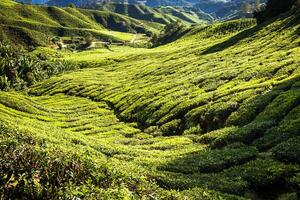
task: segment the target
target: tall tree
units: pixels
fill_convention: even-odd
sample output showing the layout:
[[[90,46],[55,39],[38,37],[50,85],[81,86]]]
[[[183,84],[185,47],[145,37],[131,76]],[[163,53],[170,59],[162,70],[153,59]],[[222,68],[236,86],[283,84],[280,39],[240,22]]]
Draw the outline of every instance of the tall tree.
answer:
[[[269,18],[274,17],[291,9],[299,0],[268,0],[265,9],[261,10],[262,9],[254,11],[254,16],[257,20],[259,23],[264,21]]]
[[[252,8],[250,4],[245,2],[244,4],[243,2],[242,9],[243,13],[246,14],[251,13],[251,8]]]

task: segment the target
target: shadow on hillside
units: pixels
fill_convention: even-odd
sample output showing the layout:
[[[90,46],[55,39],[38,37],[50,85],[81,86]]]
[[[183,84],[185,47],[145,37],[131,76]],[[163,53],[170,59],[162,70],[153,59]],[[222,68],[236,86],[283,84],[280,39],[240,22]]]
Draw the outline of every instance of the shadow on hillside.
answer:
[[[208,48],[200,54],[203,55],[214,53],[225,50],[226,49],[236,44],[240,41],[244,39],[252,36],[256,34],[255,33],[262,29],[269,24],[273,23],[276,19],[273,19],[269,21],[251,28],[243,31],[225,41],[212,46]]]
[[[300,35],[300,26],[295,32],[299,37]]]
[[[259,182],[267,177],[263,174],[259,167],[254,169],[257,172],[253,173],[246,168],[242,166],[252,160],[256,162],[259,157],[254,147],[257,147],[254,141],[265,136],[273,136],[273,133],[266,133],[267,130],[277,125],[291,110],[300,105],[296,99],[290,106],[287,106],[285,112],[280,114],[274,118],[269,118],[265,121],[259,122],[255,122],[256,116],[264,110],[276,98],[280,95],[292,89],[299,90],[300,75],[276,86],[271,90],[264,94],[260,95],[247,103],[259,106],[250,106],[250,109],[254,109],[254,115],[250,115],[248,119],[240,124],[234,124],[242,127],[232,131],[229,137],[219,143],[215,146],[214,142],[220,139],[214,134],[215,139],[203,140],[192,137],[194,142],[207,144],[211,147],[212,151],[200,151],[187,154],[179,157],[163,165],[158,168],[162,173],[166,172],[167,176],[172,176],[164,179],[158,178],[157,183],[162,186],[171,189],[178,189],[182,190],[189,189],[196,186],[203,187],[235,195],[238,190],[240,195],[248,191],[263,199],[275,199],[279,195],[288,191],[289,184],[283,175],[269,182]],[[275,139],[272,147],[298,134],[297,129],[289,134],[287,138]],[[270,161],[269,167],[276,167],[276,162]],[[237,188],[245,182],[247,182],[247,188],[243,187]],[[255,181],[253,176],[259,176]],[[270,155],[267,159],[273,159]],[[180,183],[191,183],[186,185]],[[267,97],[269,94],[272,98]],[[274,123],[269,123],[270,120]],[[237,169],[243,167],[239,170]]]

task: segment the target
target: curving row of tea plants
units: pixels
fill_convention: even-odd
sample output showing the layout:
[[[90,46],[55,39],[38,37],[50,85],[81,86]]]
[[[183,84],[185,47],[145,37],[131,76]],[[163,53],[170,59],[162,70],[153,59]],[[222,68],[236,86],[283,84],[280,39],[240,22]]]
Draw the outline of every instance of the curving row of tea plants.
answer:
[[[122,15],[108,11],[91,10],[72,8],[70,7],[62,8],[51,6],[24,5],[13,0],[2,0],[0,3],[0,41],[4,40],[19,47],[27,48],[31,46],[49,46],[53,37],[67,37],[80,36],[93,35],[94,38],[100,41],[128,42],[132,40],[134,33],[147,34],[148,36],[159,31],[164,25],[148,21],[141,21]]]
[[[117,47],[73,53],[61,52],[61,57],[71,63],[77,64],[82,63],[90,68],[57,76],[36,84],[22,93],[10,92],[0,92],[1,150],[2,169],[0,179],[2,198],[17,198],[22,196],[30,199],[43,197],[51,199],[56,198],[109,199],[298,199],[300,188],[300,147],[299,143],[300,119],[300,15],[299,11],[293,11],[277,19],[272,20],[258,26],[250,19],[238,20],[194,28],[184,36],[175,42],[152,49]],[[44,49],[38,49],[36,54]]]

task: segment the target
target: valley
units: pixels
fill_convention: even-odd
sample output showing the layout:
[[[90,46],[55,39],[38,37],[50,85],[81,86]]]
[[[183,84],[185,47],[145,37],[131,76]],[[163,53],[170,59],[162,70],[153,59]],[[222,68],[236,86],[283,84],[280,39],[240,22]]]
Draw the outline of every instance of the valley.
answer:
[[[298,7],[287,12],[258,24],[255,19],[247,18],[211,23],[200,21],[193,25],[184,22],[184,33],[172,40],[156,47],[150,46],[152,34],[161,34],[166,24],[134,17],[106,9],[105,11],[28,5],[22,5],[9,0],[0,3],[0,38],[12,47],[0,46],[0,160],[0,198],[7,199],[161,199],[197,200],[226,199],[231,200],[254,199],[295,200],[299,198],[300,182],[300,37],[300,13]],[[82,41],[86,45],[86,31],[92,35],[91,46],[76,50],[65,48],[49,48],[58,45],[48,40],[57,37],[62,41]],[[28,44],[35,47],[22,53],[15,67],[8,67],[10,56],[13,47],[28,50]],[[51,66],[33,64],[36,62],[51,62]]]

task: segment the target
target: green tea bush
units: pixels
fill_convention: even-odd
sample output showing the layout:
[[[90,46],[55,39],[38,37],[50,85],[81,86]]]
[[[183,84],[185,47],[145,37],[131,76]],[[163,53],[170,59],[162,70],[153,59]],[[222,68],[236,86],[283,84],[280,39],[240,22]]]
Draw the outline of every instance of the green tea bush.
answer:
[[[296,192],[292,192],[290,193],[286,193],[281,195],[276,199],[279,200],[298,200],[299,199],[297,193]]]
[[[293,189],[294,187],[295,191],[297,191],[298,195],[300,195],[299,190],[300,192],[300,173],[296,173],[294,176],[289,178],[288,181],[288,182],[292,187]]]
[[[248,183],[241,178],[242,177],[224,175],[223,173],[200,174],[194,173],[196,174],[183,174],[171,172],[165,172],[155,177],[158,184],[162,187],[168,189],[174,189],[187,190],[190,188],[200,187],[204,188],[208,188],[212,190],[219,191],[223,193],[227,193],[239,195],[243,194],[248,186]],[[188,179],[185,177],[189,177]]]
[[[237,125],[242,126],[240,125],[245,125],[250,122],[256,117],[258,113],[262,112],[265,107],[275,98],[279,95],[280,91],[274,91],[270,92],[252,98],[248,100],[235,112],[232,113],[229,117],[226,122],[227,125]]]
[[[237,176],[241,177],[249,183],[251,187],[255,189],[268,188],[272,188],[272,186],[281,185],[286,185],[288,178],[292,176],[299,171],[299,167],[292,165],[287,165],[280,162],[274,161],[270,159],[258,159],[249,162],[243,165],[233,167],[229,169],[224,171],[225,176]]]
[[[274,121],[272,120],[268,120],[270,121],[254,122],[253,122],[236,130],[223,135],[215,139],[210,145],[214,148],[220,148],[229,144],[231,144],[235,142],[242,142],[246,144],[250,144],[251,143],[256,139],[262,137],[266,130],[270,127],[274,125]]]
[[[300,124],[300,106],[298,106],[290,110],[290,111],[280,122],[278,125],[271,128],[266,131],[263,137],[256,140],[255,140],[253,144],[260,150],[269,149],[273,147],[282,142],[294,137],[299,136]]]
[[[246,198],[239,197],[234,195],[223,194],[215,191],[199,188],[197,187],[189,190],[185,190],[181,193],[188,199],[199,200],[227,200],[225,199],[232,200],[242,200]]]
[[[173,120],[167,123],[166,123],[160,127],[160,129],[164,136],[165,135],[174,135],[180,131],[180,124],[181,120],[179,119],[175,119],[177,120]]]
[[[227,148],[220,150],[209,150],[205,151],[184,156],[181,158],[167,164],[167,165],[160,167],[163,169],[169,171],[184,173],[198,173],[196,172],[208,173],[219,172],[225,169],[235,165],[239,165],[249,161],[253,159],[257,156],[258,152],[255,148],[249,147],[244,147],[240,148],[236,148],[232,149]]]
[[[95,168],[91,162],[83,161],[82,159],[66,155],[63,153],[58,151],[50,153],[38,147],[40,145],[45,145],[40,142],[42,141],[37,141],[32,138],[17,131],[10,129],[5,125],[1,123],[0,128],[1,135],[0,142],[0,169],[0,183],[1,187],[0,192],[1,193],[0,197],[6,199],[17,199],[21,198],[30,199],[56,199],[63,196],[68,197],[72,197],[71,187],[78,186],[84,183],[88,184],[90,182],[95,185],[102,185],[105,181],[100,177],[105,177],[103,170],[103,173]],[[100,173],[95,176],[94,171],[98,171]]]
[[[228,135],[232,134],[239,128],[232,126],[231,127],[227,127],[213,131],[207,133],[197,138],[195,141],[198,142],[206,144],[210,144],[215,142],[213,141],[220,139],[220,138],[224,138]]]
[[[276,159],[287,163],[295,163],[299,164],[300,162],[300,137],[296,137],[288,140],[287,141],[280,144],[273,148],[272,151],[273,154]]]

